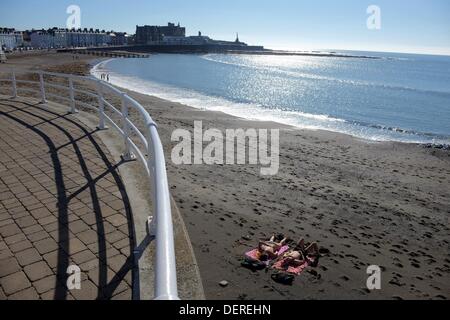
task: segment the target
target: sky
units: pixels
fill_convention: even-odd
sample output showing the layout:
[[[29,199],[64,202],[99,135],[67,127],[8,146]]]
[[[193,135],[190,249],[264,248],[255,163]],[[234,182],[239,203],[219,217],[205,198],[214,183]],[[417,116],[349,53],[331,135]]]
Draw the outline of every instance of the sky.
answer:
[[[215,39],[234,40],[238,31],[241,41],[274,49],[302,50],[323,49],[379,51],[422,53],[450,55],[450,1],[444,0],[276,0],[121,0],[0,0],[0,27],[13,27],[19,30],[35,28],[64,27],[69,16],[66,12],[68,5],[78,5],[81,10],[81,27],[104,29],[134,33],[136,25],[165,25],[169,22],[179,23],[187,28],[187,35],[195,35],[199,31]],[[380,7],[381,29],[372,30],[367,27],[368,14],[367,9],[371,4]]]

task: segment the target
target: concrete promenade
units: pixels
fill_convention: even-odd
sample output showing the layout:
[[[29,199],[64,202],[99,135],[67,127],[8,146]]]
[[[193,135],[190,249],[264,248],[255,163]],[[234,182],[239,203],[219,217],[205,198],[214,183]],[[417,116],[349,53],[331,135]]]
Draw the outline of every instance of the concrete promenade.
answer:
[[[0,299],[85,299],[132,299],[133,261],[131,254],[134,247],[133,222],[128,196],[118,169],[123,163],[116,163],[97,135],[98,131],[90,129],[64,110],[56,112],[36,103],[0,98]],[[66,286],[68,266],[77,265],[81,270],[81,290],[69,290]]]

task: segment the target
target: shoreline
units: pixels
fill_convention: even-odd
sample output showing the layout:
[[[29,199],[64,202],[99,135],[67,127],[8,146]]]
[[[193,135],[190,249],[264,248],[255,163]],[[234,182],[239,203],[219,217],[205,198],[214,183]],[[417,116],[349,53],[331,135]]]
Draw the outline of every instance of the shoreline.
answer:
[[[267,121],[255,119],[250,119],[233,115],[223,111],[210,110],[197,108],[183,103],[166,99],[147,93],[140,92],[115,84],[110,83],[115,87],[119,88],[123,91],[128,93],[132,96],[135,95],[146,96],[153,99],[158,100],[162,103],[171,104],[175,104],[188,109],[194,112],[208,112],[220,114],[223,116],[233,118],[240,121],[247,122],[246,127],[264,127],[265,124],[269,128],[281,128],[285,130],[289,130],[296,131],[296,130],[303,131],[303,130],[321,133],[328,135],[341,135],[349,139],[354,139],[363,143],[372,144],[385,144],[394,143],[418,146],[425,146],[427,143],[408,142],[392,140],[388,140],[378,141],[356,136],[346,133],[323,129],[302,128],[297,126],[275,121]],[[105,63],[114,59],[114,57],[100,61],[93,62],[89,71],[89,74],[100,80],[101,79],[92,74],[93,69],[102,63]]]
[[[132,89],[121,84],[115,83],[112,80],[111,84],[126,91],[144,95],[160,99],[168,103],[175,103],[183,105],[186,107],[198,110],[207,111],[218,112],[243,120],[253,122],[273,122],[274,124],[295,130],[303,130],[322,131],[331,134],[340,134],[351,137],[355,139],[362,140],[368,143],[401,143],[445,150],[450,150],[450,139],[448,143],[437,142],[399,140],[394,138],[382,140],[372,139],[368,137],[361,136],[347,132],[337,130],[318,128],[302,127],[299,125],[291,124],[276,120],[269,120],[253,119],[248,117],[236,115],[231,112],[220,110],[211,110],[190,105],[174,100],[172,100],[145,92],[140,91],[135,88]],[[95,75],[96,69],[102,65],[114,60],[114,58],[107,58],[92,64],[89,73],[90,75],[100,79],[99,77]],[[436,134],[436,139],[446,139],[446,136],[440,136]],[[338,119],[347,122],[345,119]],[[314,115],[312,116],[322,116],[322,115]],[[326,117],[330,117],[327,115],[323,115]],[[389,132],[392,129],[388,128]]]
[[[450,285],[446,279],[450,276],[449,229],[450,200],[447,191],[450,184],[450,152],[399,142],[372,142],[333,132],[292,128],[277,123],[246,120],[213,111],[204,111],[150,96],[125,90],[146,108],[157,123],[166,154],[170,188],[188,230],[199,266],[207,299],[450,299]],[[280,170],[278,175],[271,177],[260,176],[258,166],[176,166],[169,160],[173,144],[170,138],[173,130],[180,128],[192,131],[194,119],[203,121],[204,128],[280,128]],[[317,241],[322,253],[316,273],[305,272],[298,277],[292,286],[285,286],[275,283],[270,277],[271,272],[253,272],[241,266],[243,253],[253,248],[259,239],[267,238],[274,233],[282,233],[296,241],[303,237],[308,241]],[[49,68],[53,71],[89,72],[88,64],[93,60],[72,61],[71,55],[50,55],[37,59],[25,59],[17,64],[33,68]],[[367,278],[366,268],[371,265],[382,266],[382,290],[368,291],[365,286]],[[229,284],[225,287],[218,285],[223,279]]]

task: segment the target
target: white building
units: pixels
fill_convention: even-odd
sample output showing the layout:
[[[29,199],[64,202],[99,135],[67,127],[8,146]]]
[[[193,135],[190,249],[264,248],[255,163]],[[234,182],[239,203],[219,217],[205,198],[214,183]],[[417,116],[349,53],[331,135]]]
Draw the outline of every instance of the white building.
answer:
[[[77,29],[79,30],[71,29],[73,30],[65,29],[55,29],[36,31],[31,34],[31,45],[35,48],[56,48],[79,47],[86,47],[110,45],[112,41],[112,36],[108,33],[97,30]]]
[[[11,50],[21,46],[23,45],[23,37],[21,32],[18,32],[13,29],[0,28],[0,47],[1,47],[7,50]]]
[[[112,37],[109,33],[97,30],[91,30],[83,29],[85,30],[78,29],[80,30],[71,30],[65,32],[67,38],[67,42],[66,47],[82,47],[101,46],[110,45],[112,41]]]
[[[31,34],[31,46],[34,48],[51,48],[55,47],[55,37],[49,33],[45,31],[38,31]]]

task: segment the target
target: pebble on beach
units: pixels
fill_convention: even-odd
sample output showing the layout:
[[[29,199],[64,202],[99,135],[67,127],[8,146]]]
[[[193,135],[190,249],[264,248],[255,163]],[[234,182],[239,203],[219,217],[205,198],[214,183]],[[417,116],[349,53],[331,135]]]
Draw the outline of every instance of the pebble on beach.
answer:
[[[222,287],[224,287],[228,286],[228,281],[224,280],[220,282],[219,281],[219,285]]]

